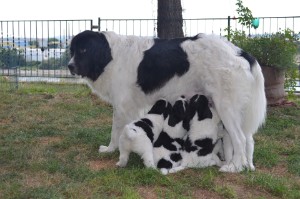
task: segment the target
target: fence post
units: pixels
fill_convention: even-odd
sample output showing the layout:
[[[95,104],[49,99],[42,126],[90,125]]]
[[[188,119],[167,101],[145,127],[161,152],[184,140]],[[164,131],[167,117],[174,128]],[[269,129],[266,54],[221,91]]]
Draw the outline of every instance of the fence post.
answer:
[[[100,27],[101,23],[101,19],[102,18],[98,17],[98,30],[100,33],[101,27],[101,25]]]
[[[229,15],[228,17],[228,26],[227,31],[228,31],[227,35],[227,39],[230,40],[230,21],[231,19]]]

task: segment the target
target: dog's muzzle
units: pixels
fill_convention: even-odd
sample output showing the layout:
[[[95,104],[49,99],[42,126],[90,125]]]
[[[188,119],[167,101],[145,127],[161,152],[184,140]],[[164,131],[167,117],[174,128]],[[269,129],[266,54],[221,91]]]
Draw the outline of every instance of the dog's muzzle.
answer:
[[[73,63],[69,63],[68,66],[69,70],[72,75],[75,75],[76,74],[75,69],[76,68],[74,64]]]

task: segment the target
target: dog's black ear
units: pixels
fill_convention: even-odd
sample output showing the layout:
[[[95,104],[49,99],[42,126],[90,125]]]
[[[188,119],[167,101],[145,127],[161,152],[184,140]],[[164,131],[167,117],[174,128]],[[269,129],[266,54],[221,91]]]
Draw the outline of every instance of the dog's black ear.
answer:
[[[198,120],[200,121],[207,118],[212,118],[212,113],[209,107],[209,103],[207,98],[203,95],[200,95],[198,99],[197,98],[197,103],[198,107],[197,108]]]
[[[190,100],[187,108],[187,116],[188,120],[190,120],[195,116],[198,104],[197,105],[197,101],[199,97],[199,95],[198,94],[194,95]]]
[[[164,114],[164,119],[166,119],[171,113],[172,109],[172,105],[168,102],[167,101],[167,105],[163,114]]]
[[[159,114],[157,115],[165,114],[166,110],[167,104],[166,100],[161,99],[157,101],[156,102],[153,106],[148,113],[149,114]]]
[[[189,105],[187,101],[184,102],[185,106],[185,110],[186,108],[185,112],[185,116],[183,120],[183,128],[187,131],[191,130],[190,129],[190,121],[191,119],[189,115],[190,115],[189,112]]]
[[[172,111],[169,117],[168,125],[173,127],[177,124],[185,119],[186,115],[186,108],[184,102],[184,100],[177,100],[173,106],[172,109]]]

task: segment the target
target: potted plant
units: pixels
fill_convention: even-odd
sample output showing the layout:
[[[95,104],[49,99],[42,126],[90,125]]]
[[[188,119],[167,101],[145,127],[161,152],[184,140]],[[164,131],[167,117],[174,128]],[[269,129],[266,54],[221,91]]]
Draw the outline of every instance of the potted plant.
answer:
[[[289,29],[285,29],[274,33],[252,36],[247,36],[244,31],[232,31],[230,37],[230,38],[233,43],[252,55],[257,59],[262,68],[262,70],[265,80],[265,89],[267,100],[269,105],[284,103],[286,95],[285,85],[290,95],[294,94],[295,89],[297,69],[296,64],[296,57],[298,49],[296,44],[297,38],[293,31]],[[240,7],[237,10],[241,17],[239,17],[239,22],[249,28],[252,26],[251,21],[255,20],[254,19],[249,9],[243,7],[241,0],[236,4]]]

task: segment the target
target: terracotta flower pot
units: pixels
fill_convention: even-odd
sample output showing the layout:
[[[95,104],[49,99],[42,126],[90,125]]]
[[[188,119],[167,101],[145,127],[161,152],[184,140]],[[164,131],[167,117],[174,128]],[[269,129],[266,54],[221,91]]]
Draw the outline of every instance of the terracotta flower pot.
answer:
[[[278,104],[282,103],[285,99],[286,94],[284,89],[285,75],[285,71],[283,70],[279,70],[273,67],[263,66],[261,66],[265,81],[265,89],[267,101],[267,104],[270,105]]]

